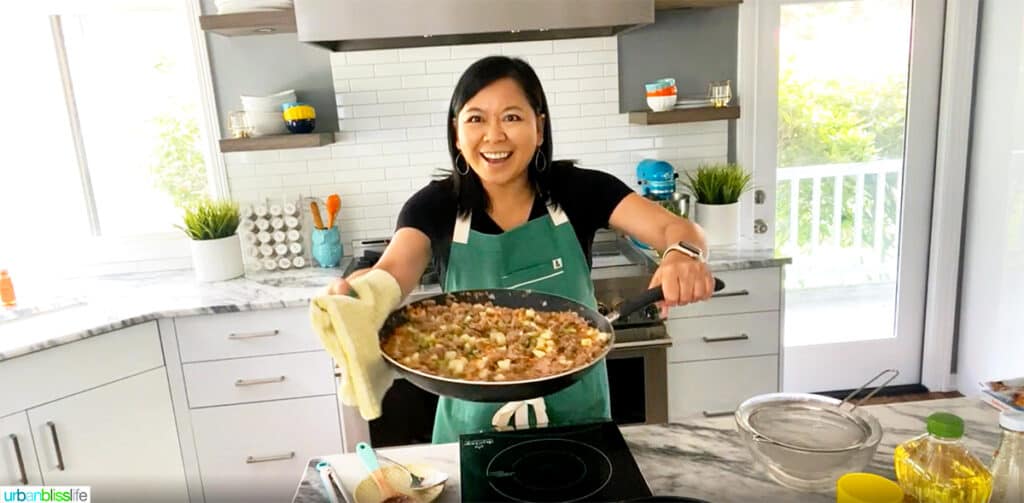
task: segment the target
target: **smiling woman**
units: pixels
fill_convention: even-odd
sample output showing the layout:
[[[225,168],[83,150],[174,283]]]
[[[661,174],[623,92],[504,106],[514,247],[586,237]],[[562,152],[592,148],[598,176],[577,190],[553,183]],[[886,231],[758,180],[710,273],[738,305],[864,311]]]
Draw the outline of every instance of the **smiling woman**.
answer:
[[[522,60],[494,55],[477,61],[466,70],[455,87],[448,114],[448,140],[453,169],[447,176],[424,187],[407,202],[400,213],[394,238],[374,268],[392,274],[407,295],[416,285],[432,255],[446,292],[477,289],[524,289],[556,295],[596,309],[593,284],[590,278],[591,248],[597,229],[612,227],[664,250],[683,241],[690,249],[705,250],[701,229],[639,196],[611,174],[576,167],[572,161],[552,160],[552,136],[546,96],[534,70]],[[510,404],[474,402],[443,396],[439,399],[433,434],[434,442],[454,442],[459,435],[507,425],[514,413],[518,422],[529,416],[533,424],[568,424],[610,419],[606,366],[602,359],[590,367],[576,383],[556,393]],[[705,299],[712,293],[711,277],[701,255],[666,254],[651,284],[661,286],[668,306]],[[461,341],[435,340],[430,350],[445,355]],[[347,282],[341,279],[330,288],[341,294],[348,290]],[[457,330],[436,335],[442,338],[463,338]],[[509,352],[508,347],[498,345],[494,351]],[[554,348],[570,341],[551,341]],[[498,353],[489,356],[503,362]]]

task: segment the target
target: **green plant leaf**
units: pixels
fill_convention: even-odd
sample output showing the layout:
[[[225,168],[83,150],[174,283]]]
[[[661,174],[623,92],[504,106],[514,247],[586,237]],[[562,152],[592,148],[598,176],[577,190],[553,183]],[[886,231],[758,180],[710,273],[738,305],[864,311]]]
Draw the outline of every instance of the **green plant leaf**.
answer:
[[[693,173],[685,172],[686,179],[682,184],[696,199],[697,203],[714,205],[731,204],[737,202],[742,194],[751,189],[752,175],[733,162],[724,164],[701,165]]]
[[[176,226],[193,240],[208,240],[224,238],[235,234],[240,221],[240,212],[236,202],[225,200],[219,201],[208,198],[202,198],[184,210],[183,220],[184,226]]]

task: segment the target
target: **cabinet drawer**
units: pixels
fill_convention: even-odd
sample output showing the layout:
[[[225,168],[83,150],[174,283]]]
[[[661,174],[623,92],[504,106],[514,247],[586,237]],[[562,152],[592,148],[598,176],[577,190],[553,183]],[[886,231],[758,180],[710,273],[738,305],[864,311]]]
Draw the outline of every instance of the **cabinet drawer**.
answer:
[[[693,415],[722,413],[734,411],[742,401],[755,395],[778,391],[778,355],[755,357],[668,364],[669,420],[676,421]]]
[[[320,340],[312,329],[307,308],[295,308],[237,313],[230,313],[180,318],[174,320],[182,362],[190,362],[317,350],[322,348]]]
[[[342,446],[337,400],[335,396],[319,397],[201,409],[191,411],[197,453],[206,502],[290,502],[298,480],[311,457],[341,452]]]
[[[335,380],[332,360],[324,350],[303,353],[184,364],[183,369],[190,408],[280,399],[335,394]]]
[[[770,268],[717,272],[715,273],[727,286],[707,301],[669,309],[669,319],[762,311],[780,311],[781,268]]]
[[[666,328],[673,342],[667,353],[669,363],[760,355],[775,354],[779,352],[779,315],[777,311],[694,318],[684,318],[666,320]]]
[[[0,362],[0,416],[23,410],[152,369],[163,366],[163,355],[156,321],[142,324],[87,338],[79,341]]]

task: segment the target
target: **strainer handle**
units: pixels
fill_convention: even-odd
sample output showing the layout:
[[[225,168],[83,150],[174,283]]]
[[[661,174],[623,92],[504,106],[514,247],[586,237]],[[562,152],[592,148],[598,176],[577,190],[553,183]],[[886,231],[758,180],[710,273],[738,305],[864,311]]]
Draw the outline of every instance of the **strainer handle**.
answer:
[[[858,401],[850,410],[854,410],[865,401],[871,398],[899,375],[899,371],[896,369],[885,369],[845,397],[838,406],[838,408],[842,408],[851,398],[855,396],[861,391],[887,373],[893,374],[885,381],[866,396]]]

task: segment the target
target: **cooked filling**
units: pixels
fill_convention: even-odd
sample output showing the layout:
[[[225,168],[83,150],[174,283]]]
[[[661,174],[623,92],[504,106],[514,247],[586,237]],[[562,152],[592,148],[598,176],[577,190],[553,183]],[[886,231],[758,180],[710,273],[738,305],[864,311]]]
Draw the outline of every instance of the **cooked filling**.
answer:
[[[408,322],[397,327],[383,346],[384,352],[394,359],[409,367],[447,378],[484,381],[511,381],[538,378],[557,374],[589,363],[602,353],[611,337],[591,326],[575,312],[547,312],[530,309],[497,307],[490,303],[472,303],[455,302],[445,305],[430,303],[405,308]]]

